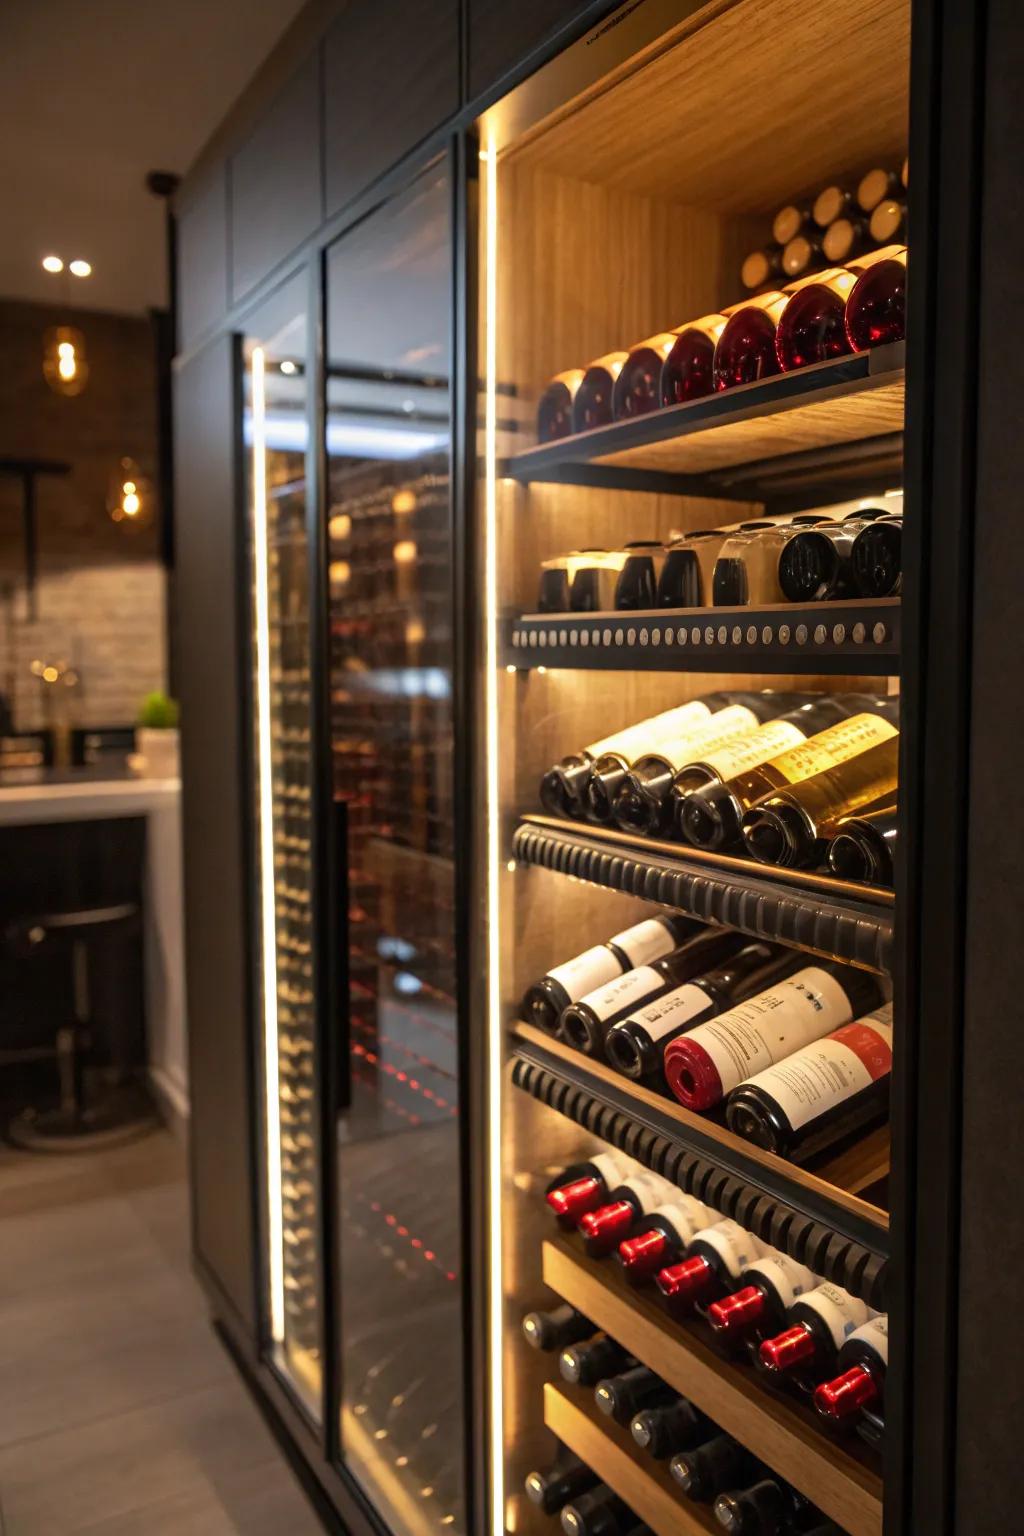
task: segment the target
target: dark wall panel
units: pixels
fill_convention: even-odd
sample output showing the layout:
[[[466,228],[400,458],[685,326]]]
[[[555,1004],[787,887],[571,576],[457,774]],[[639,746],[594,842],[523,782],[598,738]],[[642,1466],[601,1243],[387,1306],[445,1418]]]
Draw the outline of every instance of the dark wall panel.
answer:
[[[593,11],[595,7],[580,0],[517,0],[511,4],[506,0],[467,0],[468,54],[468,96],[471,101],[486,91],[530,51],[539,45],[559,27],[585,11]]]
[[[322,156],[320,55],[315,53],[274,100],[247,142],[230,160],[232,298],[237,301],[318,227],[322,219]]]
[[[177,211],[177,237],[179,324],[178,349],[187,350],[194,341],[223,317],[229,307],[227,258],[228,230],[226,168],[221,162]]]
[[[254,1327],[254,1239],[250,1185],[251,1143],[247,992],[245,866],[242,829],[241,668],[237,622],[237,560],[233,340],[225,336],[191,359],[175,379],[175,467],[178,528],[177,661],[182,719],[183,831],[194,1242],[199,1254],[248,1326]]]
[[[1024,947],[1021,942],[1024,799],[1019,790],[1024,728],[1019,696],[1024,659],[1020,574],[1024,566],[1024,520],[1020,515],[1020,488],[1024,480],[1024,443],[1020,430],[1020,405],[1024,398],[1024,315],[1017,300],[1020,244],[1024,239],[1024,187],[1020,174],[1020,146],[1024,132],[1024,30],[1016,0],[989,0],[986,75],[985,180],[980,312],[979,451],[975,541],[971,790],[970,794],[967,959],[964,1042],[963,1185],[959,1338],[957,1532],[997,1531],[1007,1522],[1006,1491],[1019,1479],[1019,1423],[1024,1404],[1024,1320],[1018,1300],[1024,1250],[1020,1195],[1024,1166],[1024,1119],[1019,1106],[1019,1086],[1024,1076]]]
[[[353,0],[326,38],[324,71],[326,108],[325,156],[326,210],[328,217],[343,206],[459,109],[458,49],[459,45],[458,0],[390,0],[382,6],[375,0]]]

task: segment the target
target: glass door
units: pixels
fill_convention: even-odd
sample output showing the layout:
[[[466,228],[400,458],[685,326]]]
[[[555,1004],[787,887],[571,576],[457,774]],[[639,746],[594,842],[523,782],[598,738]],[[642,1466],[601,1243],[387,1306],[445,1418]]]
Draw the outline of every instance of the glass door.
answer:
[[[251,317],[244,339],[244,433],[248,470],[248,556],[251,587],[251,689],[253,732],[253,823],[254,909],[263,1094],[264,1163],[265,1313],[274,1362],[309,1414],[320,1416],[320,1314],[316,1259],[316,1087],[313,968],[310,629],[307,518],[307,406],[308,282],[305,273],[289,282]]]
[[[338,1124],[340,1439],[345,1464],[396,1531],[464,1530],[459,1087],[454,952],[452,557],[449,466],[451,281],[450,176],[442,161],[338,241],[328,254],[326,405],[331,735],[335,808],[347,878],[347,1102]]]

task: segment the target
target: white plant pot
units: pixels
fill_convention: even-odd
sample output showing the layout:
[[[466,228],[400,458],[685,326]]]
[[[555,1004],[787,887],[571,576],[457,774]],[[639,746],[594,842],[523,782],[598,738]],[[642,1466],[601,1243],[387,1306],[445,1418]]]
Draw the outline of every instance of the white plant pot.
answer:
[[[131,762],[132,769],[140,777],[155,779],[174,779],[180,776],[179,730],[175,728],[165,728],[161,729],[137,727],[135,733],[136,752]]]

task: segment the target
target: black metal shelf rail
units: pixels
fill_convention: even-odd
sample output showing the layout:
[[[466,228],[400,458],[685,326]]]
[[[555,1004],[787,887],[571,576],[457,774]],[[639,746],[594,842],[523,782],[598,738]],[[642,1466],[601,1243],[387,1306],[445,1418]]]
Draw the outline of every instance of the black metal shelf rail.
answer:
[[[516,861],[542,867],[677,909],[708,921],[723,923],[751,936],[785,943],[884,975],[892,974],[894,901],[888,891],[789,870],[767,871],[755,862],[654,841],[648,844],[602,828],[578,826],[542,816],[524,817],[513,836],[513,850]]]
[[[505,637],[505,663],[523,669],[544,666],[553,669],[597,670],[798,672],[804,668],[823,673],[889,676],[899,671],[901,601],[898,597],[801,605],[552,615],[528,614],[509,622]]]
[[[572,1066],[530,1042],[513,1040],[512,1084],[736,1222],[757,1236],[877,1308],[885,1309],[889,1247],[889,1227],[832,1199],[823,1191],[794,1181],[717,1142],[712,1132],[686,1127],[628,1094],[590,1076],[584,1066]]]

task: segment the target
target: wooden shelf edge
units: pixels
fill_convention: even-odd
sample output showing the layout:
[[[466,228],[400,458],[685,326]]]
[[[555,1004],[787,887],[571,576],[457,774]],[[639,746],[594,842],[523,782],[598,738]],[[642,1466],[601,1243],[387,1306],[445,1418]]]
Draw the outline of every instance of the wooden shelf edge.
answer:
[[[735,1153],[792,1182],[797,1187],[814,1192],[854,1216],[887,1231],[889,1224],[888,1213],[830,1179],[827,1167],[855,1170],[861,1189],[888,1175],[889,1168],[889,1147],[886,1133],[883,1146],[876,1137],[866,1138],[864,1143],[868,1156],[863,1166],[858,1166],[849,1154],[841,1154],[834,1163],[812,1173],[735,1135],[725,1127],[690,1111],[674,1100],[627,1079],[603,1063],[589,1058],[523,1020],[512,1025],[512,1035],[540,1048],[593,1079],[596,1085],[606,1085],[637,1100],[638,1104],[667,1116],[679,1125],[681,1135],[695,1131],[720,1143],[724,1151]]]
[[[579,1259],[565,1244],[550,1239],[543,1242],[543,1277],[546,1284],[686,1397],[807,1497],[851,1536],[882,1536],[882,1485],[879,1475],[838,1445],[825,1438],[800,1406],[768,1393],[745,1367],[721,1360],[692,1330],[670,1323],[655,1304],[598,1265]]]
[[[721,1529],[708,1506],[690,1503],[678,1492],[664,1462],[656,1461],[636,1446],[628,1432],[610,1420],[603,1419],[594,1405],[582,1393],[571,1397],[558,1386],[547,1382],[544,1387],[544,1422],[565,1446],[586,1462],[657,1536],[705,1536]]]

